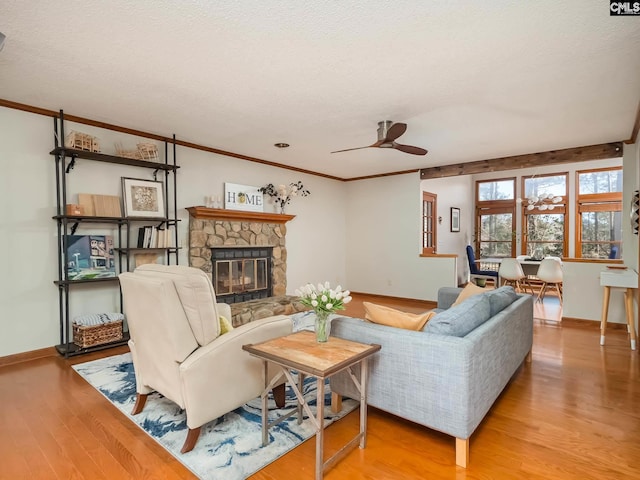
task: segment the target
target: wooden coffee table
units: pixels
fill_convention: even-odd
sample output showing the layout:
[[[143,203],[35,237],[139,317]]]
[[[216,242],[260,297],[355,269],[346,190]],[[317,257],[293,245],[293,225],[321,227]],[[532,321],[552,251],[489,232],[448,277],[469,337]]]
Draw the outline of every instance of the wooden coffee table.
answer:
[[[316,480],[322,479],[324,472],[342,458],[359,443],[360,448],[365,448],[366,440],[367,406],[366,401],[367,359],[382,348],[379,344],[368,345],[333,337],[324,343],[317,343],[314,331],[301,331],[293,334],[253,345],[244,345],[242,349],[263,360],[264,366],[265,389],[262,394],[262,425],[263,445],[268,445],[268,429],[296,413],[298,423],[302,422],[302,410],[304,409],[314,425],[316,433],[316,461],[315,476]],[[335,454],[325,461],[323,448],[324,438],[324,405],[325,379],[343,370],[347,370],[360,393],[360,426],[359,433]],[[269,391],[282,377],[278,376],[268,383],[267,367],[269,362],[281,367],[297,398],[297,407],[287,412],[272,422],[268,422],[267,396]],[[306,375],[316,377],[317,385],[317,410],[315,418],[302,393],[302,383]],[[360,364],[360,382],[356,377],[352,369]],[[291,370],[298,371],[298,385],[293,379]]]

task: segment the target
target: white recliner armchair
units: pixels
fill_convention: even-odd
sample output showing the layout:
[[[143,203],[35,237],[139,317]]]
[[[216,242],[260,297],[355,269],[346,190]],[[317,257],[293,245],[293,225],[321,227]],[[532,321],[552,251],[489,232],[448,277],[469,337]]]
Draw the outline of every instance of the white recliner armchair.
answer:
[[[119,274],[125,313],[131,337],[129,344],[132,354],[137,386],[137,398],[132,414],[142,412],[148,394],[157,391],[184,409],[189,430],[181,452],[185,453],[193,449],[199,436],[201,426],[237,408],[261,394],[265,386],[265,373],[263,363],[242,350],[242,345],[257,343],[290,334],[292,330],[292,318],[280,315],[250,322],[220,336],[219,314],[231,321],[230,308],[227,304],[217,304],[211,280],[203,271],[192,267],[150,264],[139,267],[133,272]],[[276,403],[284,404],[284,378],[276,395]],[[280,373],[276,367],[267,371],[267,382]]]

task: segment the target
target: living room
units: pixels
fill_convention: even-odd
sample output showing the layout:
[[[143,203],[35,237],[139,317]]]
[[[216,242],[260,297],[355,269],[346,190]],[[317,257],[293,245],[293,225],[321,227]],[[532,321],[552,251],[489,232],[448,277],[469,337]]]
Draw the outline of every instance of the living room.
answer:
[[[545,120],[520,126],[525,132],[508,129],[534,103],[552,102],[540,76],[535,78],[532,89],[510,99],[500,97],[510,82],[492,84],[483,80],[488,107],[474,104],[472,92],[460,99],[448,98],[445,89],[438,90],[442,99],[429,106],[408,88],[386,83],[387,95],[363,97],[348,108],[348,96],[339,96],[340,104],[320,105],[345,86],[334,81],[338,74],[322,75],[322,86],[302,104],[304,90],[293,90],[269,64],[277,58],[255,59],[255,71],[273,80],[255,93],[247,94],[257,83],[223,65],[242,52],[231,38],[223,51],[198,51],[197,62],[214,63],[218,66],[201,77],[186,63],[177,68],[168,60],[191,48],[186,39],[174,39],[181,49],[163,55],[163,67],[150,68],[141,54],[128,55],[124,33],[113,36],[114,46],[91,59],[77,38],[90,37],[95,11],[109,15],[96,5],[77,14],[87,21],[57,43],[44,33],[30,44],[26,33],[40,25],[51,33],[54,13],[43,6],[0,7],[0,29],[7,37],[0,58],[1,161],[5,175],[0,197],[5,204],[2,227],[5,273],[2,280],[0,359],[46,351],[60,342],[59,292],[55,285],[58,254],[55,203],[54,135],[52,115],[59,109],[95,123],[69,122],[69,128],[99,137],[104,152],[113,153],[115,143],[132,146],[141,141],[155,142],[162,155],[164,142],[95,125],[101,123],[179,140],[207,148],[233,152],[237,157],[178,144],[177,210],[181,266],[188,264],[188,207],[203,205],[207,196],[223,194],[225,182],[260,187],[301,181],[312,194],[293,199],[286,212],[296,217],[287,224],[287,293],[310,281],[329,281],[357,292],[435,302],[440,286],[456,286],[466,277],[464,249],[474,228],[474,182],[494,173],[421,181],[418,169],[625,140],[623,158],[590,162],[571,167],[623,165],[625,212],[638,182],[637,124],[639,93],[637,50],[640,29],[635,18],[611,18],[605,6],[572,4],[585,15],[584,26],[569,23],[574,13],[549,3],[533,12],[546,22],[558,18],[576,30],[567,45],[557,49],[568,69],[586,69],[587,60],[601,59],[600,70],[608,72],[556,114],[562,123],[576,123],[583,135],[565,139],[543,135]],[[569,262],[564,265],[575,283],[567,291],[564,314],[571,318],[598,322],[603,295],[596,274],[602,267]],[[121,195],[121,177],[141,177],[135,167],[91,165],[78,161],[71,173],[70,204],[78,194]],[[371,29],[357,41],[376,45],[369,53],[379,63],[379,56],[398,56],[396,67],[401,71],[404,54],[394,41],[399,19],[385,20],[371,11],[388,9],[386,4],[353,6],[348,25],[358,25],[356,12],[373,15]],[[430,149],[425,157],[374,148],[330,155],[329,151],[366,145],[375,140],[376,122],[389,118],[409,125],[400,141]],[[496,48],[492,68],[505,78],[512,74],[509,66],[521,52],[500,47],[501,41],[491,36],[483,46],[473,47],[473,38],[450,51],[421,51],[423,56],[450,57],[486,56],[492,45]],[[421,257],[421,191],[438,191],[439,213],[444,219],[439,231],[439,257]],[[71,299],[71,310],[84,313],[118,310],[118,290],[89,287]],[[89,87],[71,78],[53,82],[65,67],[113,81],[116,95],[103,84]],[[638,242],[625,219],[623,265],[638,269]],[[499,3],[484,10],[466,4],[485,20],[507,14],[522,18],[515,5]],[[310,155],[301,147],[306,135],[289,136],[288,125],[305,124],[312,150],[322,150],[322,156]],[[291,30],[295,19],[309,23],[315,14],[327,21],[319,6],[309,12],[283,12]],[[530,175],[570,168],[565,166],[499,171],[498,177]],[[166,71],[182,69],[184,87],[164,84],[161,80]],[[433,80],[438,62],[431,60],[420,68],[425,90]],[[589,39],[595,25],[601,30],[590,50],[574,57],[576,44]],[[449,232],[449,208],[460,207],[462,232]],[[305,63],[295,83],[311,83],[319,67]],[[167,6],[186,15],[180,21],[180,31],[189,31],[188,20],[196,14],[173,2]],[[270,104],[254,118],[249,107],[234,105],[233,98],[261,107],[271,97]],[[345,62],[365,58],[363,47],[353,39],[354,53],[339,59]],[[460,71],[453,89],[483,69]],[[611,318],[622,318],[623,307],[616,297],[612,301]],[[60,67],[39,64],[40,55],[60,58]],[[117,9],[134,17],[145,12],[120,4]],[[127,107],[110,108],[111,98],[122,96]],[[306,112],[284,121],[284,108]],[[140,39],[141,52],[157,47],[147,44],[152,37]],[[427,19],[429,12],[409,3],[393,10],[417,8]],[[490,134],[483,126],[493,122],[503,126]],[[315,129],[321,123],[333,124],[332,133]],[[326,57],[322,73],[338,67]],[[197,105],[208,101],[213,97],[206,113],[198,112]],[[249,147],[249,138],[274,152]],[[442,110],[445,114],[424,120],[430,110]],[[288,150],[271,146],[283,140],[292,144]],[[453,124],[469,122],[464,130],[454,130]],[[273,111],[273,122],[265,121],[265,110]],[[352,110],[349,120],[334,112]],[[109,64],[122,64],[117,73],[111,73]],[[236,84],[228,90],[219,89],[218,83]],[[241,48],[256,47],[257,36]],[[552,78],[561,84],[564,69]],[[264,24],[274,14],[262,11]],[[28,76],[22,68],[23,62],[31,65]],[[408,22],[412,15],[395,13]],[[175,105],[166,99],[171,94],[177,98]],[[570,110],[581,100],[584,107]],[[488,114],[479,120],[478,109]],[[274,211],[268,201],[264,211]],[[556,28],[557,40],[564,28]]]

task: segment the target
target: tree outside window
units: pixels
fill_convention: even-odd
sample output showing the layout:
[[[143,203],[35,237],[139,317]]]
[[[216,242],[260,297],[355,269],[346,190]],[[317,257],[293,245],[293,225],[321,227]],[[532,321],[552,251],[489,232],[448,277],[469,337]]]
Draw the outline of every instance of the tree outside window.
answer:
[[[584,258],[598,258],[603,259],[620,257],[622,245],[622,168],[611,168],[582,171],[577,171],[578,185],[578,234],[576,240],[576,256]]]

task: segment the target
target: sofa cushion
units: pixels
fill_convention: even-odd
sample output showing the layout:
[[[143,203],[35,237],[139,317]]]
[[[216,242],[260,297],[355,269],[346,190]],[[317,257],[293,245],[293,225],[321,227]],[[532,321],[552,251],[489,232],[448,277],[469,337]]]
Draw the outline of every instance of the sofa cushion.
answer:
[[[455,301],[451,306],[455,306],[461,303],[468,298],[472,296],[484,293],[488,291],[493,290],[493,288],[489,289],[482,287],[480,287],[471,282],[469,282],[463,289],[460,293]]]
[[[490,318],[490,303],[489,298],[485,295],[475,295],[465,301],[442,312],[435,315],[427,324],[423,331],[436,334],[463,337]]]
[[[367,302],[363,302],[365,313],[365,319],[378,324],[418,331],[423,329],[424,325],[435,315],[435,312],[427,312],[420,314],[414,314],[401,311],[388,307]]]
[[[485,293],[489,299],[490,305],[490,315],[493,316],[498,313],[518,299],[518,295],[512,286],[505,286]]]
[[[220,329],[219,316],[217,311],[215,295],[211,281],[207,274],[199,269],[190,267],[175,265],[145,264],[135,269],[134,273],[170,279],[172,280],[194,336],[197,342],[201,346],[207,345],[220,335]]]

